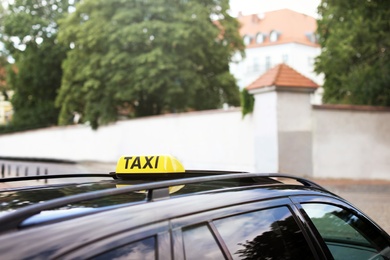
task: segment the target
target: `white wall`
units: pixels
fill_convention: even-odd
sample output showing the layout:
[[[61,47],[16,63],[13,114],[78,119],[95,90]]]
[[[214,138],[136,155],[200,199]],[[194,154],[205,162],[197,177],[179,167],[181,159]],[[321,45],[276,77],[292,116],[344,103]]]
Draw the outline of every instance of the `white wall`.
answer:
[[[255,99],[254,112],[253,111],[254,129],[255,162],[257,172],[278,172],[278,167],[279,163],[278,156],[278,133],[277,110],[277,92],[273,91],[269,91],[254,95]]]
[[[315,58],[321,53],[321,49],[318,47],[312,47],[300,44],[295,44],[291,44],[290,52],[291,56],[291,63],[286,63],[289,65],[300,73],[307,77],[311,79],[319,85],[323,85],[324,80],[322,75],[317,75],[314,71],[314,66]]]
[[[263,172],[280,172],[319,178],[378,179],[390,179],[390,108],[382,109],[366,107],[360,108],[353,107],[348,109],[343,106],[310,106],[308,96],[295,93],[271,91],[260,93],[255,96],[255,109],[253,114],[242,118],[240,109],[219,110],[167,115],[122,121],[102,127],[97,132],[84,125],[50,128],[20,133],[0,135],[0,157],[46,158],[79,161],[87,160],[107,162],[115,162],[121,155],[144,154],[171,154],[181,160],[187,169],[236,170]]]
[[[278,130],[283,132],[290,131],[311,131],[312,127],[312,107],[310,103],[310,93],[306,92],[279,91],[277,92],[278,102]]]
[[[39,130],[0,136],[0,156],[15,157],[64,159],[77,161],[88,160],[96,161],[115,162],[120,156],[128,154],[172,154],[182,161],[186,168],[201,169],[214,169],[254,171],[253,125],[251,116],[242,117],[240,109],[230,109],[225,111],[220,110],[158,116],[117,122],[111,125],[102,127],[95,131],[91,130],[88,126],[80,125],[61,127],[55,127]]]
[[[390,179],[390,109],[382,111],[374,108],[365,107],[361,108],[357,107],[353,108],[338,106],[317,106],[314,108],[313,135],[313,146],[314,176],[322,178],[343,178],[366,179]],[[336,107],[340,109],[333,109]]]

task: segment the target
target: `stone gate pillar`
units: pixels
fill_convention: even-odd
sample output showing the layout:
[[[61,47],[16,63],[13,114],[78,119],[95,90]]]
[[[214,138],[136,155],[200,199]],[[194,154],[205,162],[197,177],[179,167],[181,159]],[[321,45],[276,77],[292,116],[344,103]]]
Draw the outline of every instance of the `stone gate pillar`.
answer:
[[[254,133],[255,155],[255,167],[258,172],[286,173],[301,176],[308,176],[312,175],[312,110],[311,101],[312,95],[318,87],[316,83],[302,75],[290,67],[284,64],[280,64],[267,72],[246,88],[254,96],[255,100],[253,115],[255,129]]]

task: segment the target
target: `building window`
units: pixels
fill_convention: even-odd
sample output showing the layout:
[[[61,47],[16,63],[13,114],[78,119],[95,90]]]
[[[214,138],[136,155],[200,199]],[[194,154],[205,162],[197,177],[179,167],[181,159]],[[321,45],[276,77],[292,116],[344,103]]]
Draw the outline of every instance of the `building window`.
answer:
[[[246,35],[243,37],[243,41],[245,45],[249,45],[251,42],[252,41],[252,37],[248,35]]]
[[[288,63],[288,55],[286,54],[285,53],[282,57],[282,61],[285,65],[286,64]]]
[[[269,70],[271,66],[271,57],[269,56],[267,56],[265,62],[265,66],[266,70]]]
[[[275,42],[277,41],[279,37],[279,33],[277,31],[273,30],[272,32],[271,30],[270,37],[270,42]]]
[[[306,36],[309,41],[313,43],[318,43],[318,38],[319,36],[317,34],[313,33],[306,33]]]
[[[256,43],[259,44],[263,43],[265,39],[265,38],[264,34],[260,33],[259,32],[256,36]]]
[[[260,69],[259,59],[258,58],[254,58],[253,61],[253,70],[254,72],[258,72]]]
[[[315,59],[312,57],[308,57],[308,65],[311,67],[313,67],[315,62]]]

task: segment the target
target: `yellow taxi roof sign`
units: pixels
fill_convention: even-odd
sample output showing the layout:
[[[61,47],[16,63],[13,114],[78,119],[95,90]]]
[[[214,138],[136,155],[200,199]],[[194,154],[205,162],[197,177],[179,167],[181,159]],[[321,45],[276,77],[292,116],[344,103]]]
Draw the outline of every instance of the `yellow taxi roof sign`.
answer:
[[[124,156],[120,157],[117,163],[116,170],[116,174],[134,174],[139,173],[137,174],[146,173],[184,173],[185,171],[184,167],[177,159],[170,155],[152,155],[150,156]]]

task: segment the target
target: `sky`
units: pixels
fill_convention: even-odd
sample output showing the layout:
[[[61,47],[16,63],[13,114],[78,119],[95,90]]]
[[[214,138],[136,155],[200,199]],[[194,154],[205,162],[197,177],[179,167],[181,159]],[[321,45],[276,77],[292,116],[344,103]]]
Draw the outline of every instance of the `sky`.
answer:
[[[317,7],[320,3],[320,0],[230,0],[230,7],[232,16],[236,16],[241,11],[245,15],[249,14],[260,13],[281,9],[287,8],[295,11],[309,15],[317,19]]]

